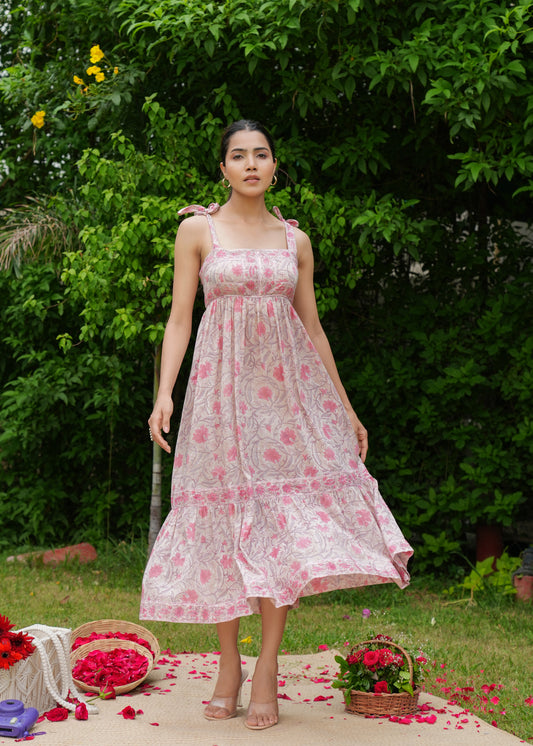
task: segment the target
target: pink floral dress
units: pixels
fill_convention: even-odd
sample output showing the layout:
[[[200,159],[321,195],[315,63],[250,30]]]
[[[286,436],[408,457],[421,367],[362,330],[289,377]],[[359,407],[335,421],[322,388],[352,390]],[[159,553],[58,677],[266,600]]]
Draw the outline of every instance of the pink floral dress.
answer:
[[[271,598],[277,606],[296,605],[300,597],[337,589],[394,581],[402,588],[410,581],[406,566],[412,552],[378,490],[377,484],[359,458],[356,436],[335,387],[292,304],[298,276],[296,245],[292,224],[285,220],[286,245],[274,250],[224,248],[219,244],[211,215],[219,206],[213,205],[206,209],[196,206],[182,210],[205,214],[210,225],[213,245],[200,271],[206,306],[199,328],[175,452],[170,512],[158,536],[145,572],[140,615],[142,619],[205,623],[226,621],[260,611],[259,598]]]

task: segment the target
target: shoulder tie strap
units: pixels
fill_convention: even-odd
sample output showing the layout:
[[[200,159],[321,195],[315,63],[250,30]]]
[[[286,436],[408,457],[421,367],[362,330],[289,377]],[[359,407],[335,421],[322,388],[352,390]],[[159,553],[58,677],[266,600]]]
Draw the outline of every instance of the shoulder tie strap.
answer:
[[[182,208],[178,211],[177,215],[183,215],[191,212],[195,214],[208,215],[212,214],[218,211],[221,206],[217,203],[210,203],[207,208],[201,205],[193,204]]]
[[[273,211],[278,218],[285,224],[287,239],[287,245],[290,252],[296,253],[296,241],[293,228],[298,226],[298,221],[294,219],[284,219],[278,207],[274,205]]]
[[[218,203],[211,203],[207,208],[203,206],[194,204],[185,207],[178,210],[178,215],[183,215],[191,212],[196,215],[205,215],[208,222],[212,240],[213,247],[217,248],[219,245],[218,239],[216,233],[211,216],[214,213],[218,211],[220,207]]]

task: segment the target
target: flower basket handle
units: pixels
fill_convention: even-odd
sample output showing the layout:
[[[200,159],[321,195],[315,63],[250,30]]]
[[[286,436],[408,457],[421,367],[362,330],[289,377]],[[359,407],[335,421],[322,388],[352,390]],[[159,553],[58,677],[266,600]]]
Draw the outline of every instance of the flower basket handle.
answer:
[[[404,648],[397,644],[389,640],[373,639],[369,640],[363,641],[352,647],[349,654],[351,654],[365,645],[372,644],[379,644],[385,647],[394,647],[400,650],[407,662],[409,670],[410,682],[411,686],[414,687],[414,671],[411,657]]]

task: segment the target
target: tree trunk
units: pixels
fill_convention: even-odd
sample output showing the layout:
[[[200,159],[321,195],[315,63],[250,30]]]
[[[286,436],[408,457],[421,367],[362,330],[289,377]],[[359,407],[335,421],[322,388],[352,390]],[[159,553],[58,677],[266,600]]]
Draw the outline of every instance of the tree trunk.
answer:
[[[148,542],[148,556],[150,555],[161,526],[161,478],[162,450],[154,441],[153,446],[152,477],[152,487],[150,509],[150,518]],[[154,404],[157,397],[159,385],[160,366],[161,358],[161,344],[156,349],[154,361],[153,390],[153,398]]]

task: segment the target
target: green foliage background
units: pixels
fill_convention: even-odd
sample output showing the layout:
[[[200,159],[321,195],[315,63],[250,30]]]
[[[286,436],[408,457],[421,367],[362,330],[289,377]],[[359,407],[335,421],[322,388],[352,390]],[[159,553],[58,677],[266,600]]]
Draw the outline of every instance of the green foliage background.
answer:
[[[0,458],[0,544],[61,542],[147,531],[151,456],[145,423],[151,404],[153,357],[161,338],[170,303],[173,243],[179,206],[224,200],[217,173],[219,134],[226,122],[242,116],[263,120],[279,143],[280,179],[268,198],[312,236],[319,308],[353,404],[371,433],[370,469],[416,552],[416,567],[429,570],[450,565],[479,521],[511,525],[531,516],[533,426],[531,415],[533,340],[531,197],[533,190],[533,2],[361,0],[227,0],[223,2],[114,0],[103,9],[89,0],[7,0],[1,8],[0,64],[0,200],[6,237],[20,222],[22,211],[7,212],[34,197],[68,229],[69,240],[60,242],[56,231],[30,230],[0,276]],[[100,84],[87,71],[91,45],[102,47],[105,78]],[[40,130],[29,119],[38,109],[47,112]],[[187,376],[184,370],[176,391],[178,405]],[[39,237],[37,256],[24,249]]]

